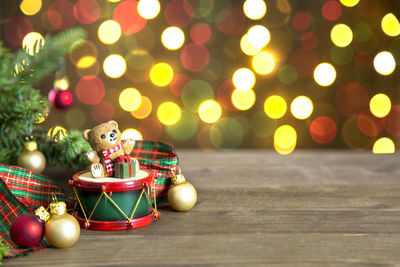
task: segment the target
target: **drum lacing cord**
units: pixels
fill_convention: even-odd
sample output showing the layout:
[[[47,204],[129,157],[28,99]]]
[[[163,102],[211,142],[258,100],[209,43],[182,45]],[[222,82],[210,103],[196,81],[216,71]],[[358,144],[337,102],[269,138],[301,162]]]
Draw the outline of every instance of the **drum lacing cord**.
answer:
[[[91,225],[90,224],[85,212],[85,211],[80,200],[76,191],[75,187],[72,187],[77,200],[79,204],[84,216],[87,223],[87,226]],[[73,208],[76,208],[76,204],[75,207]]]
[[[155,194],[155,190],[153,194],[154,198],[154,209],[153,206],[149,197],[146,191],[145,192],[144,188],[142,194],[144,192],[148,201],[149,204],[152,209],[152,210],[154,214],[155,219],[159,218],[158,217],[158,212],[156,203]],[[155,189],[154,182],[152,188],[154,187]],[[144,187],[144,185],[142,186]]]

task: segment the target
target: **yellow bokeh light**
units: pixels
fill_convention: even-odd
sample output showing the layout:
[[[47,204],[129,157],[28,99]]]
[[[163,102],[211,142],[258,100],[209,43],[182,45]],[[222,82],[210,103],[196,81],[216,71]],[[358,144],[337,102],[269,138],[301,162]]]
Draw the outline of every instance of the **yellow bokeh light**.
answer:
[[[320,63],[315,69],[313,74],[315,82],[321,86],[328,86],[332,84],[335,81],[336,77],[336,71],[334,67],[331,64],[327,63]]]
[[[120,2],[122,0],[108,0],[108,1],[113,3]]]
[[[105,43],[106,44],[112,44],[119,40],[119,39],[121,35],[121,28],[118,22],[117,22],[113,20],[105,20],[99,27],[98,32],[98,36],[101,42]]]
[[[161,36],[161,40],[163,44],[167,49],[174,50],[179,49],[183,44],[185,40],[185,36],[183,31],[180,28],[173,26],[169,27],[164,30]]]
[[[373,115],[379,118],[382,118],[388,115],[391,109],[391,101],[389,97],[385,94],[379,93],[381,94],[377,94],[371,98],[369,106],[370,106],[370,110]]]
[[[240,43],[241,50],[245,53],[245,54],[250,56],[255,55],[260,52],[262,48],[260,47],[254,47],[249,43],[248,39],[248,35],[246,32],[246,34],[242,36]]]
[[[128,139],[129,138],[133,138],[135,140],[143,140],[142,134],[137,130],[133,128],[129,128],[125,130],[124,130],[121,135],[121,139],[124,140]]]
[[[386,35],[391,36],[398,36],[400,33],[400,24],[397,18],[396,17],[393,13],[388,13],[382,18],[381,25],[383,31]]]
[[[42,0],[23,0],[20,5],[20,8],[21,10],[24,14],[29,16],[37,14],[40,10],[42,6]]]
[[[160,4],[158,0],[140,0],[137,7],[138,12],[140,16],[146,19],[153,19],[159,14],[160,10]]]
[[[352,31],[349,26],[348,26],[344,24],[336,24],[332,29],[330,34],[332,42],[337,46],[340,47],[344,47],[348,46],[351,42],[353,38],[353,34]]]
[[[233,83],[234,84],[236,88],[245,90],[246,89],[250,89],[254,86],[255,82],[255,76],[254,74],[250,69],[246,68],[240,68],[234,72],[232,79]]]
[[[175,103],[171,102],[164,102],[158,107],[157,112],[157,116],[160,122],[166,125],[172,125],[176,123],[180,120],[181,116],[181,110],[179,106]]]
[[[390,154],[395,152],[395,147],[394,143],[390,138],[384,137],[379,139],[374,143],[373,148],[373,153],[376,154]]]
[[[133,88],[125,88],[120,94],[119,99],[119,103],[122,109],[123,109],[127,111],[131,111],[135,110],[140,106],[141,102],[141,95],[139,91],[137,89]]]
[[[251,45],[252,46],[257,48],[261,48],[265,46],[269,43],[270,39],[270,33],[268,29],[264,26],[260,25],[256,25],[251,27],[248,31],[247,36],[248,34],[248,41]]]
[[[32,56],[40,51],[40,50],[43,46],[45,42],[44,38],[43,37],[40,33],[34,32],[29,32],[23,39],[22,44],[22,48],[26,50],[28,54]]]
[[[269,73],[274,69],[275,63],[274,57],[269,53],[267,52],[261,52],[259,53],[253,57],[252,61],[252,65],[256,73],[260,74],[264,75]]]
[[[106,75],[112,78],[118,78],[122,76],[125,73],[126,69],[126,63],[123,57],[117,54],[112,54],[105,59],[103,63],[103,69]]]
[[[390,52],[386,51],[382,51],[375,56],[373,63],[375,69],[379,74],[384,75],[390,75],[394,70],[396,66],[396,64],[395,60],[393,56]]]
[[[85,69],[91,67],[97,61],[96,57],[90,56],[84,56],[79,59],[80,60],[76,63],[76,67],[79,68]]]
[[[264,1],[262,0],[246,0],[243,5],[243,9],[244,13],[249,19],[256,20],[263,18],[266,13],[267,9],[267,7]]]
[[[343,5],[347,7],[352,7],[356,5],[357,5],[360,0],[340,0],[340,1],[342,4]]]
[[[217,121],[220,117],[222,112],[221,107],[218,102],[217,102],[213,100],[208,100],[201,103],[199,109],[199,116],[201,120],[207,123],[213,123]]]
[[[305,96],[297,96],[292,102],[290,107],[292,115],[298,119],[305,119],[309,117],[312,114],[313,110],[313,104],[310,98],[309,98]]]
[[[281,96],[275,95],[271,95],[273,96],[268,97],[264,103],[264,111],[266,115],[273,119],[278,119],[284,116],[285,112],[286,114],[287,106],[286,102]]]
[[[162,87],[167,85],[172,81],[174,74],[174,72],[172,68],[169,64],[165,63],[159,63],[155,65],[151,68],[150,75],[150,80],[157,86]]]
[[[282,150],[291,150],[295,147],[297,140],[297,134],[294,128],[288,125],[282,125],[275,131],[274,136],[274,146]]]
[[[277,152],[282,155],[287,155],[294,151],[294,150],[296,146],[297,145],[295,145],[288,149],[284,149],[277,147],[277,146],[274,142],[274,148],[276,151]]]
[[[143,119],[149,116],[152,110],[152,103],[150,99],[146,96],[141,96],[141,102],[139,107],[131,112],[131,115],[136,118],[139,119]]]
[[[250,89],[245,90],[241,89],[235,89],[233,92],[231,97],[232,103],[237,109],[242,110],[247,110],[251,108],[254,105],[256,97],[254,91]]]
[[[63,76],[63,77],[55,79],[53,83],[53,88],[57,88],[63,90],[67,90],[69,88],[70,84],[69,79],[68,80],[67,76]]]

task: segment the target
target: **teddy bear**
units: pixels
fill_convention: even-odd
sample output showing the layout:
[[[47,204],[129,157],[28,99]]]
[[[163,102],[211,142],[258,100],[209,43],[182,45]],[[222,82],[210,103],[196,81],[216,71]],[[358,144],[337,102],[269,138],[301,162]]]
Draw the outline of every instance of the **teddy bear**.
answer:
[[[134,139],[130,138],[125,140],[121,140],[121,133],[118,127],[118,122],[112,120],[96,126],[92,129],[87,129],[83,131],[83,137],[90,145],[93,150],[89,151],[85,154],[86,158],[91,162],[90,169],[93,178],[112,177],[114,176],[114,167],[116,158],[127,154],[129,155],[133,149],[135,143]]]

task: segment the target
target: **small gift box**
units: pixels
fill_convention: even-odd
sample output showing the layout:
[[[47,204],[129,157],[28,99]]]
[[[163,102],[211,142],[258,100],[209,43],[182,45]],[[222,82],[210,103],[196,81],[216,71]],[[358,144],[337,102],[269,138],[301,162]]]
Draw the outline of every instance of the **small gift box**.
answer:
[[[138,159],[131,158],[130,155],[122,155],[124,156],[117,157],[116,161],[115,176],[115,177],[124,179],[125,178],[135,177],[139,169],[139,164],[137,160]]]

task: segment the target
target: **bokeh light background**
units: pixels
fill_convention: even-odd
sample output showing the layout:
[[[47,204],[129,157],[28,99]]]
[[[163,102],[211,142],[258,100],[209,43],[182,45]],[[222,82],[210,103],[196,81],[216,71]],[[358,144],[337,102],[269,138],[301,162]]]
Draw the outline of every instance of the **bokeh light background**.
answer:
[[[69,88],[75,100],[73,106],[64,110],[51,109],[42,125],[50,129],[84,129],[111,119],[117,120],[125,136],[133,136],[137,139],[163,140],[180,147],[197,147],[207,149],[272,148],[281,154],[289,154],[297,148],[335,148],[366,149],[374,153],[393,153],[399,145],[400,127],[399,71],[400,53],[400,1],[384,0],[250,0],[243,1],[229,0],[139,0],[112,1],[98,0],[57,0],[53,1],[31,0],[16,1],[2,0],[1,4],[1,40],[13,51],[24,46],[31,55],[35,53],[33,44],[38,40],[43,44],[43,36],[78,26],[87,30],[88,38],[83,45],[69,54],[66,59],[66,70],[68,81],[50,76],[37,86],[45,96],[53,86]]]

